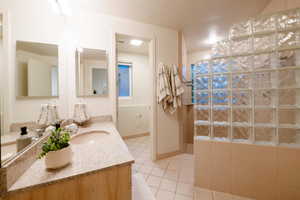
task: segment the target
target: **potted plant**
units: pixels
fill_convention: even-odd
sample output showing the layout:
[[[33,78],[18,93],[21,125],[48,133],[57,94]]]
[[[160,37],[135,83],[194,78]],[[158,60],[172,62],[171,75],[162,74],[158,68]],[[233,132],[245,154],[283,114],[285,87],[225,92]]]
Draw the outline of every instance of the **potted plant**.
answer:
[[[56,169],[65,166],[71,162],[72,158],[72,153],[69,141],[70,141],[70,136],[69,132],[62,129],[59,124],[57,124],[55,130],[52,131],[51,134],[48,139],[42,146],[42,151],[39,156],[39,158],[41,158],[45,156],[45,160],[46,168],[49,169]]]

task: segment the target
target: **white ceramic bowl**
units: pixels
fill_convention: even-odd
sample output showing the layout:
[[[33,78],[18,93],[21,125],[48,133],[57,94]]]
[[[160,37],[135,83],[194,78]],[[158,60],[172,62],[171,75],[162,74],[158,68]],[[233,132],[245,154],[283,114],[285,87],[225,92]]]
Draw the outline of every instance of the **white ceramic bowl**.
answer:
[[[47,169],[55,169],[63,167],[70,163],[72,161],[72,157],[73,153],[71,149],[71,145],[68,146],[68,147],[61,149],[62,150],[48,152],[45,157],[45,164]]]

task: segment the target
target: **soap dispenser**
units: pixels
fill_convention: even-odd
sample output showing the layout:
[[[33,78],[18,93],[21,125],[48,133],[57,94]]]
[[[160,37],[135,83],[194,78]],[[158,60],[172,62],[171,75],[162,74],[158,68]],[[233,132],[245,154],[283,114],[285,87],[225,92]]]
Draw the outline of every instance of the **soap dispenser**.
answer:
[[[17,152],[18,152],[22,150],[26,147],[31,144],[32,140],[32,138],[28,136],[27,127],[21,127],[21,131],[20,136],[17,140],[16,143],[17,141]]]

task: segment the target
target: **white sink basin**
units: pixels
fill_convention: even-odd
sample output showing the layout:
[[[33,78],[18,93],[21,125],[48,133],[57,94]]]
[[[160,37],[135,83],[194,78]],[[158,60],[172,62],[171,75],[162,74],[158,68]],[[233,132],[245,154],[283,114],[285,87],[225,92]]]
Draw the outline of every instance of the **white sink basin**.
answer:
[[[109,133],[105,131],[93,131],[89,132],[76,135],[71,138],[71,144],[75,144],[76,145],[81,144],[85,144],[89,143],[90,144],[97,143],[97,141],[101,140],[109,135]]]

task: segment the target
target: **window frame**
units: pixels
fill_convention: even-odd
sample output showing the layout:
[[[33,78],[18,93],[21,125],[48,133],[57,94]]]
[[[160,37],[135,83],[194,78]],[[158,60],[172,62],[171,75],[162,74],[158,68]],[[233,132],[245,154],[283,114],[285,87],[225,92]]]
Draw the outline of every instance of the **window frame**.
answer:
[[[118,98],[121,99],[132,99],[133,93],[133,71],[132,73],[133,69],[133,64],[129,62],[118,62],[117,65],[117,75],[119,75],[119,65],[122,65],[129,66],[129,92],[129,96],[119,96],[119,89],[120,85],[119,76],[116,78],[118,78],[117,82],[118,80]]]

